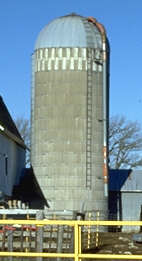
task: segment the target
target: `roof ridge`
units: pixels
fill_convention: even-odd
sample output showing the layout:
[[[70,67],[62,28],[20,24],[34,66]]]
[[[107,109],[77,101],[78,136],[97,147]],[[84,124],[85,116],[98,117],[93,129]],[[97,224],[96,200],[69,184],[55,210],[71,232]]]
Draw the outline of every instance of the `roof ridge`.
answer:
[[[0,121],[1,125],[9,131],[18,138],[21,139],[22,142],[23,140],[17,128],[15,123],[12,118],[8,110],[6,105],[3,100],[2,96],[0,96]]]

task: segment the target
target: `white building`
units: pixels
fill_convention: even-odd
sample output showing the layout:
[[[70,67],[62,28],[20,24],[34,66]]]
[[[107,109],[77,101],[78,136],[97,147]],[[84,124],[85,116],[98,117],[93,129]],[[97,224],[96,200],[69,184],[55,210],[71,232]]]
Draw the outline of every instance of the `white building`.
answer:
[[[8,111],[6,106],[3,101],[2,97],[0,97],[0,191],[1,191],[7,196],[12,196],[13,186],[19,183],[19,179],[22,172],[25,167],[25,151],[26,147]]]

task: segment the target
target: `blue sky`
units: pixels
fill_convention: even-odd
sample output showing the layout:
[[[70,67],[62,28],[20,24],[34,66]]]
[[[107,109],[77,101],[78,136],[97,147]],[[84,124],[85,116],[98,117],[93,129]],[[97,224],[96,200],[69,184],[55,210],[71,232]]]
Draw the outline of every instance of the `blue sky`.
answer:
[[[110,44],[111,51],[110,58],[110,114],[117,114],[126,116],[130,120],[137,120],[142,124],[142,63],[142,12],[142,0],[84,0],[86,1],[74,0],[70,1],[64,0],[20,0],[1,0],[0,3],[0,75],[0,94],[3,98],[13,118],[21,116],[28,118],[30,117],[31,72],[31,55],[33,51],[35,41],[40,30],[48,23],[57,17],[74,12],[83,16],[93,16],[105,26]]]

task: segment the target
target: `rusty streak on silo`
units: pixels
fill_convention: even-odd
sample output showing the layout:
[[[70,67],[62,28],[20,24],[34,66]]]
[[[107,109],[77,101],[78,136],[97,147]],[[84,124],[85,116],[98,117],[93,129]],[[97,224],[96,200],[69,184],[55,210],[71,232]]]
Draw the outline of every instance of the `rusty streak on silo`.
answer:
[[[106,60],[108,49],[108,43],[104,30],[104,36],[101,30],[103,27],[93,17],[87,18],[75,14],[71,14],[66,16],[55,19],[42,29],[37,39],[33,55],[32,78],[32,123],[31,160],[34,172],[44,195],[53,210],[98,210],[107,211],[107,161],[108,155],[107,151],[108,125],[108,61]]]

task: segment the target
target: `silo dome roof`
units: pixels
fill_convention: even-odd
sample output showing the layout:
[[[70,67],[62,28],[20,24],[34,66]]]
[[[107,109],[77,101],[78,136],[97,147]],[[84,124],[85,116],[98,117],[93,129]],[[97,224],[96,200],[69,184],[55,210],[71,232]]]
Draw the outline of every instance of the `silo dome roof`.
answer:
[[[35,50],[40,48],[61,47],[80,47],[101,48],[102,44],[101,37],[101,35],[98,29],[93,23],[89,22],[87,18],[77,15],[73,13],[69,15],[57,18],[45,26],[41,31],[38,36],[35,46]]]

